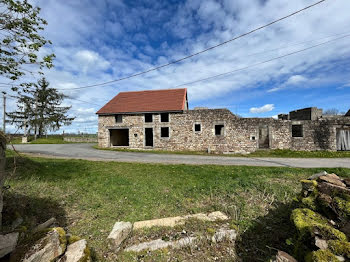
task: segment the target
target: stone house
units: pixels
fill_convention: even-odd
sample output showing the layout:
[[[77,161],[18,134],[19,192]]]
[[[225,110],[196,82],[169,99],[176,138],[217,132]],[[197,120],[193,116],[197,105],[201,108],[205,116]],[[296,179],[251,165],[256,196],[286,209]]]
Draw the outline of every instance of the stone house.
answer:
[[[244,153],[254,152],[259,149],[284,149],[313,151],[318,150],[350,150],[350,116],[341,116],[327,117],[322,115],[322,109],[314,108],[307,108],[293,111],[288,114],[281,114],[278,119],[268,118],[239,118],[227,109],[216,109],[196,108],[190,111],[188,106],[187,89],[170,89],[168,90],[157,90],[126,92],[121,92],[98,111],[98,141],[99,147],[117,147],[135,149],[151,149],[181,151],[198,151]]]

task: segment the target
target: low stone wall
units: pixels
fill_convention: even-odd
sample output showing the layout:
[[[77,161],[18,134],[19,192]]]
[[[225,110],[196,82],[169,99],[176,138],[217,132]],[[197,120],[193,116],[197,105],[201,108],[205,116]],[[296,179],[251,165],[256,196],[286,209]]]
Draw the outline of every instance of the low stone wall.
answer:
[[[63,140],[67,142],[80,143],[97,143],[97,137],[64,137]]]

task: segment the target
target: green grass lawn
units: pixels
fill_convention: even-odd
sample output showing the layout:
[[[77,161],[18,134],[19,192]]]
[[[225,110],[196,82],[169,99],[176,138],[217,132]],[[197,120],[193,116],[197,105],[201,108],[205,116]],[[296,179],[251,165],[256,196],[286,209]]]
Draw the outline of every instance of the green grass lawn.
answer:
[[[108,162],[93,162],[82,160],[69,160],[38,158],[16,158],[16,172],[7,183],[10,187],[5,194],[4,221],[12,221],[16,212],[25,218],[25,224],[29,229],[53,216],[59,220],[60,225],[67,228],[70,233],[86,238],[93,249],[99,261],[116,261],[109,257],[106,245],[106,239],[115,221],[134,221],[203,212],[222,211],[231,217],[230,224],[238,228],[241,237],[237,244],[238,252],[242,258],[254,253],[257,259],[269,256],[275,251],[265,246],[276,248],[277,243],[283,243],[289,218],[289,205],[300,190],[299,180],[306,178],[316,172],[323,170],[336,173],[341,176],[350,177],[350,169],[311,169],[268,167],[170,165]],[[8,170],[13,170],[12,152],[8,151]],[[146,261],[155,261],[153,257]]]
[[[94,148],[101,150],[115,151],[124,152],[135,152],[144,153],[167,154],[171,154],[194,155],[218,156],[237,157],[270,157],[293,158],[350,158],[350,151],[340,151],[336,152],[324,151],[309,151],[311,152],[303,151],[281,150],[280,149],[274,150],[258,150],[255,152],[248,154],[210,154],[206,152],[202,151],[177,151],[155,150],[140,150],[136,149],[116,148],[102,148],[95,145]]]

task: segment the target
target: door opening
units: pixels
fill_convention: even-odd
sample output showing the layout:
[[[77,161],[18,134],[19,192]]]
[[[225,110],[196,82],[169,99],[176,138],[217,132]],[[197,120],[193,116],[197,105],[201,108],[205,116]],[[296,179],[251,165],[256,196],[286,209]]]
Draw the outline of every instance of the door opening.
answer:
[[[145,146],[148,146],[153,147],[153,128],[145,128]]]
[[[129,129],[110,129],[110,142],[111,146],[129,146]]]
[[[270,147],[269,140],[269,127],[267,126],[260,126],[259,129],[259,148],[264,149],[268,149]]]

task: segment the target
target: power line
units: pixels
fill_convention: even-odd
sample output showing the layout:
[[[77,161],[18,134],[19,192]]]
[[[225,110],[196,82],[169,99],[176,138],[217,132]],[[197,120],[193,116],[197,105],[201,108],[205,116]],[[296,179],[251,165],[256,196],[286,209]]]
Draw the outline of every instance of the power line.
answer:
[[[87,103],[93,105],[100,106],[102,106],[94,103],[93,103],[82,100],[77,99],[69,97],[68,97],[65,99],[71,100],[75,100],[80,102]]]
[[[145,71],[134,74],[128,76],[113,80],[97,84],[90,85],[73,88],[67,89],[58,89],[61,90],[74,90],[94,87],[101,86],[121,81],[128,79],[145,74],[150,72],[155,71],[160,69],[183,61],[211,50],[229,43],[236,40],[240,38],[242,38],[255,32],[270,26],[288,18],[304,11],[322,3],[326,1],[327,0],[322,0],[313,4],[298,10],[290,14],[273,21],[250,31],[233,38],[218,44],[181,58],[159,66],[151,68]]]
[[[289,56],[306,51],[307,50],[321,46],[337,40],[345,38],[350,36],[350,34],[334,39],[315,45],[299,50],[280,56],[270,59],[244,67],[240,68],[230,71],[216,75],[215,75],[208,77],[185,83],[173,87],[171,88],[176,88],[189,85],[207,80],[210,80],[219,77],[231,74],[236,72],[241,71],[267,63],[276,60]]]
[[[325,36],[319,38],[311,39],[313,40],[301,41],[292,43],[289,45],[287,45],[271,49],[249,54],[244,56],[240,56],[234,59],[236,59],[243,58],[253,56],[267,53],[284,49],[300,45],[312,42],[318,41],[332,37],[339,36],[348,35],[350,31],[346,31],[348,32],[339,33],[331,35]],[[0,84],[0,89],[2,84],[11,86],[21,88],[21,86],[13,84],[1,83]],[[79,100],[72,98],[67,98],[69,99],[96,105],[98,105],[93,103],[81,100]],[[57,90],[65,90],[69,91],[70,90],[69,88],[65,89],[60,89],[54,88]],[[32,87],[28,89],[30,89],[34,90]],[[110,100],[104,100],[105,102]],[[6,87],[8,86],[4,86],[2,87]],[[17,98],[19,97],[14,97]]]

